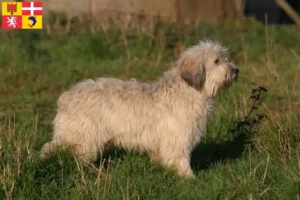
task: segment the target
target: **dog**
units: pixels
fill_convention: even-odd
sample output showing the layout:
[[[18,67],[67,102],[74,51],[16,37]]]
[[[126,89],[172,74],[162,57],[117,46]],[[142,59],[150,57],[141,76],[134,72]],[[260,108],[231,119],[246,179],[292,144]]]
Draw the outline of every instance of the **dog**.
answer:
[[[98,159],[108,147],[112,147],[135,151],[147,154],[153,162],[157,162],[167,168],[172,168],[177,175],[189,178],[195,177],[190,165],[191,152],[200,141],[205,132],[207,120],[214,107],[214,99],[223,89],[228,88],[238,75],[239,70],[230,60],[228,49],[215,42],[209,41],[200,41],[199,44],[187,48],[179,57],[174,67],[165,72],[163,76],[151,83],[141,83],[134,79],[125,81],[112,78],[99,78],[95,80],[85,80],[77,83],[59,97],[58,102],[57,114],[53,122],[54,126],[54,134],[52,140],[44,145],[40,152],[40,158],[45,158],[52,153],[59,147],[63,148],[71,145],[76,155],[88,162],[92,163]]]

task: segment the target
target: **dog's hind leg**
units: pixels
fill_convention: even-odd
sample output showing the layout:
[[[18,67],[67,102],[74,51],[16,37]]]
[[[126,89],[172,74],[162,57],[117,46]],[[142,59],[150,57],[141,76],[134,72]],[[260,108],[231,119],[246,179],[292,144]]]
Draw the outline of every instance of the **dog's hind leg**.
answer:
[[[74,149],[75,153],[78,157],[84,161],[89,163],[91,164],[96,161],[98,157],[98,153],[100,153],[103,151],[94,144],[83,144],[85,145],[78,144],[80,145],[76,145]]]
[[[51,142],[44,145],[41,151],[41,158],[48,154],[52,152],[55,147],[61,147],[62,150],[66,149],[66,147],[70,147],[70,148],[75,154],[77,156],[82,160],[87,162],[92,163],[97,160],[99,150],[102,150],[104,145],[99,146],[102,141],[97,139],[99,129],[97,125],[91,120],[85,117],[74,115],[62,113],[58,113],[54,121],[54,134],[53,138]]]
[[[98,153],[99,149],[102,153],[101,149],[97,148],[97,146],[92,144],[88,145],[89,144],[78,144],[72,145],[71,143],[69,144],[56,139],[44,144],[40,152],[40,158],[43,159],[44,159],[52,155],[58,150],[64,150],[68,147],[69,147],[73,150],[75,154],[85,161],[91,163],[97,160],[98,156]]]
[[[44,144],[40,151],[39,157],[42,159],[44,159],[50,156],[50,155],[55,153],[58,149],[62,147],[62,145],[61,141],[57,140],[53,140],[49,142]]]

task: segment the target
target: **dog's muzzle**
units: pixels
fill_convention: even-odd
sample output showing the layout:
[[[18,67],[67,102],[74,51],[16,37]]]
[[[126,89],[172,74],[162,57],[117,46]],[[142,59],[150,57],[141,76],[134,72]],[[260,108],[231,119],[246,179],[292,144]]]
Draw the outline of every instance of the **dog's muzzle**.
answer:
[[[239,69],[238,68],[234,68],[233,71],[233,76],[234,80],[236,80],[238,76],[239,72]]]

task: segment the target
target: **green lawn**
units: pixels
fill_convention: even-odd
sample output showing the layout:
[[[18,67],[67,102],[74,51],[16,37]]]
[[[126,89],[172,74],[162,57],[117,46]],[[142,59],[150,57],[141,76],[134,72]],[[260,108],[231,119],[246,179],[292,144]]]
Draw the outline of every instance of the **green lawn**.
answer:
[[[202,24],[179,29],[175,26],[157,26],[157,31],[142,32],[113,30],[105,32],[87,27],[75,29],[69,34],[56,32],[49,34],[44,31],[0,31],[0,199],[175,199],[185,200],[204,199],[300,199],[300,102],[300,28],[293,26],[271,26],[267,28],[251,20],[239,22],[229,22],[219,25]],[[114,151],[106,153],[104,162],[99,162],[92,166],[85,166],[79,163],[70,152],[62,152],[41,163],[37,156],[42,144],[51,139],[52,125],[56,110],[56,101],[59,95],[73,84],[82,79],[109,76],[124,79],[134,77],[141,81],[151,81],[161,75],[177,58],[177,50],[194,44],[203,39],[216,40],[228,47],[236,64],[240,67],[240,78],[230,89],[217,98],[217,104],[213,114],[208,123],[206,136],[193,154],[192,165],[197,177],[195,181],[176,177],[173,172],[151,163],[147,157],[138,155],[133,152]],[[253,101],[250,97],[252,90],[260,86],[267,88],[268,92],[263,92],[256,105],[257,109],[247,120],[250,124],[237,129],[237,122],[241,122],[251,109]],[[254,121],[258,112],[266,115],[259,123]],[[260,126],[253,129],[251,123]],[[249,131],[244,137],[244,129]]]

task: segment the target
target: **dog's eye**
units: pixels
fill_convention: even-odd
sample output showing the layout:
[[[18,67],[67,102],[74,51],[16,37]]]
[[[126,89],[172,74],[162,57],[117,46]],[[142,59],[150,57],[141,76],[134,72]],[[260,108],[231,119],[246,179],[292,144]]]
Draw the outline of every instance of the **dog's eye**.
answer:
[[[215,62],[215,64],[219,64],[219,59],[217,59],[213,62]]]

